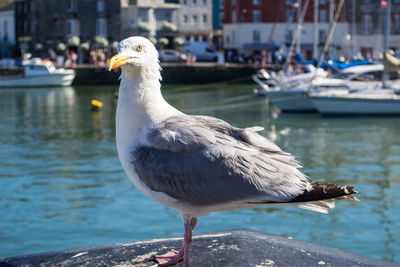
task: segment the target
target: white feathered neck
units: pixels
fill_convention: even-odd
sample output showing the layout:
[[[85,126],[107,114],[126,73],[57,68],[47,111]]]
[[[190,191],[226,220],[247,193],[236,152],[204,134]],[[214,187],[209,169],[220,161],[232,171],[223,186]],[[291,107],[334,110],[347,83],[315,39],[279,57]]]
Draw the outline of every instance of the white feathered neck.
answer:
[[[163,97],[160,89],[161,85],[160,83],[161,77],[159,64],[158,63],[153,66],[136,67],[128,65],[122,67],[121,80],[119,94],[117,117],[120,116],[127,116],[134,120],[134,124],[139,127],[143,127],[142,123],[157,123],[171,116],[179,114],[180,112],[167,103]],[[124,118],[129,120],[129,118]]]

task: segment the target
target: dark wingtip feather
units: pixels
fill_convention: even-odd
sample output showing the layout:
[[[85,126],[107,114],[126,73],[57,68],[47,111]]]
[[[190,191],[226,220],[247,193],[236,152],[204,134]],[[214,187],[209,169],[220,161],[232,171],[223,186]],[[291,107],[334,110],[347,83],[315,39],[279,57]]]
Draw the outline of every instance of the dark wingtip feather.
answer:
[[[343,197],[358,193],[353,186],[345,186],[341,187],[337,185],[333,184],[329,184],[320,182],[314,182],[310,181],[312,188],[311,190],[306,190],[301,194],[291,200],[290,202],[300,202],[315,201],[327,199],[338,198],[343,198]]]

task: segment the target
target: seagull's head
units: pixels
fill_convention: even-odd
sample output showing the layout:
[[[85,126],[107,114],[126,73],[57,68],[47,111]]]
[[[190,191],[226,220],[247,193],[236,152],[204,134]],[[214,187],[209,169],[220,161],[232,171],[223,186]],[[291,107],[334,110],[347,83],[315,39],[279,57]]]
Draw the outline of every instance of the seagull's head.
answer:
[[[119,67],[124,71],[133,72],[141,72],[142,70],[149,71],[159,72],[159,65],[158,52],[152,42],[147,39],[143,37],[138,36],[134,36],[123,40],[118,44],[118,53],[110,59],[108,66],[108,70],[115,69]]]

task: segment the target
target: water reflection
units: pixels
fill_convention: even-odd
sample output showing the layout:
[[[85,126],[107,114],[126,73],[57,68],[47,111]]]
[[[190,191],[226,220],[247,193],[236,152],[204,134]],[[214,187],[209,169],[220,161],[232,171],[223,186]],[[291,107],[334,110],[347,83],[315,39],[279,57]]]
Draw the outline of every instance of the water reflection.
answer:
[[[115,87],[89,87],[69,88],[18,90],[0,90],[0,152],[2,156],[0,178],[0,211],[6,215],[0,222],[0,257],[50,250],[80,247],[182,234],[179,213],[143,197],[130,183],[121,169],[115,147],[114,121],[116,104],[114,97]],[[330,215],[326,216],[298,209],[274,207],[242,210],[212,214],[199,220],[198,232],[202,232],[240,228],[248,228],[273,234],[292,237],[382,259],[399,262],[400,240],[400,205],[397,194],[400,188],[400,140],[398,136],[400,125],[400,118],[322,118],[317,114],[281,114],[264,100],[251,95],[252,84],[218,84],[206,86],[165,86],[162,91],[170,103],[187,113],[216,116],[240,127],[247,127],[257,125],[264,127],[263,135],[272,139],[285,150],[296,154],[304,166],[304,172],[312,178],[342,184],[353,184],[361,192],[358,203],[340,202]],[[90,99],[98,99],[105,104],[100,112],[90,112]]]

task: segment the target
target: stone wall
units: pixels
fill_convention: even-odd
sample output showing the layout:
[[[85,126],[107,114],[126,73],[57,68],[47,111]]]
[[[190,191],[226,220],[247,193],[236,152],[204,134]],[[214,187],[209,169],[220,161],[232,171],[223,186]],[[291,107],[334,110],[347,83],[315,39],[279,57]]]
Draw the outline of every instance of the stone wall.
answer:
[[[161,73],[163,78],[162,83],[165,84],[192,83],[208,83],[226,81],[239,81],[250,80],[253,73],[254,75],[256,71],[254,68],[246,66],[231,66],[227,65],[221,66],[216,65],[204,66],[167,65],[162,65],[163,69]],[[119,84],[118,78],[120,74],[120,70],[108,72],[105,68],[97,68],[90,66],[80,67],[76,69],[76,77],[72,85],[86,85],[109,84]]]

